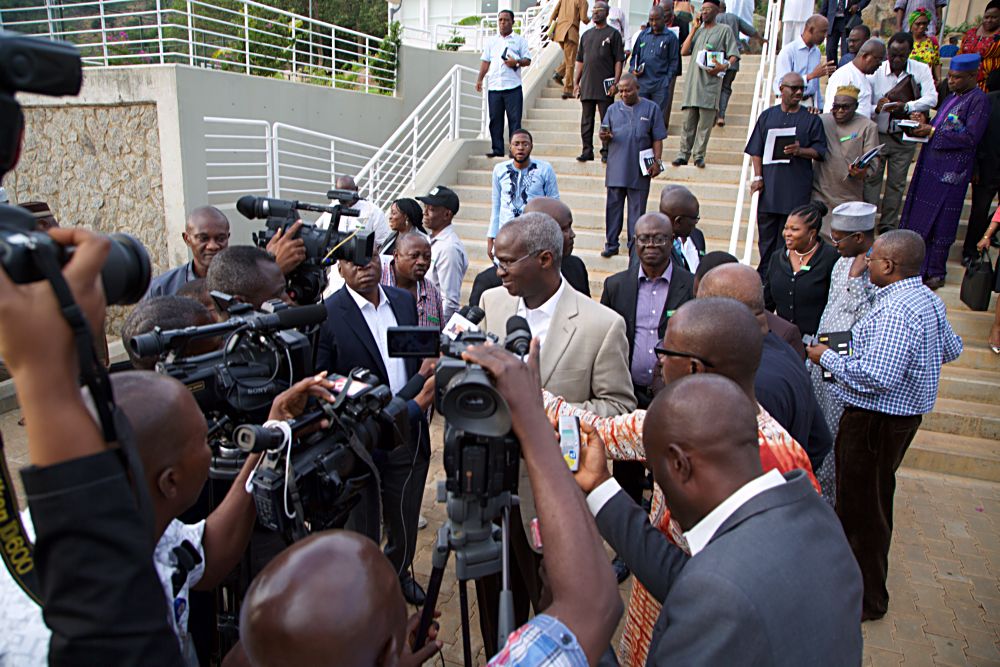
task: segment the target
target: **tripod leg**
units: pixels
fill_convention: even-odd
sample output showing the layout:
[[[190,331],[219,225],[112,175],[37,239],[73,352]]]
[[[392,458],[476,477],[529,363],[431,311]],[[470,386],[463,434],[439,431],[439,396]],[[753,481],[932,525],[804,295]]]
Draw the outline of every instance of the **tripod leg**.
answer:
[[[419,624],[416,637],[416,651],[424,646],[427,640],[427,633],[433,620],[434,613],[440,590],[444,571],[450,552],[448,526],[444,525],[439,531],[434,553],[432,559],[432,569]]]
[[[471,639],[469,621],[468,597],[466,580],[460,580],[459,584],[461,621],[463,640],[463,651],[465,666],[472,667]]]

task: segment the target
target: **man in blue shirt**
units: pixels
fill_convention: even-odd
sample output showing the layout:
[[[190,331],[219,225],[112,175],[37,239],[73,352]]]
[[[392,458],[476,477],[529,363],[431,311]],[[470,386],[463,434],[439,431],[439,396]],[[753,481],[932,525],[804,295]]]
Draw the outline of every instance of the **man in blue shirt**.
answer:
[[[475,91],[481,92],[484,78],[488,78],[488,104],[490,119],[489,125],[492,143],[491,151],[486,157],[503,157],[503,131],[505,113],[511,138],[514,131],[520,128],[523,105],[521,68],[531,65],[530,51],[526,40],[520,35],[513,32],[514,13],[504,8],[497,16],[499,35],[492,37],[487,41],[482,54],[480,70]]]
[[[861,570],[864,583],[862,620],[880,619],[887,611],[889,596],[885,585],[892,526],[895,473],[922,420],[922,415],[932,410],[936,399],[942,365],[957,359],[964,347],[947,320],[945,307],[940,299],[921,282],[921,271],[925,250],[921,236],[907,229],[884,232],[873,245],[868,260],[871,281],[878,289],[871,311],[852,328],[852,353],[844,357],[823,344],[808,347],[808,358],[833,374],[834,390],[845,406],[835,443],[837,474],[836,509]]]
[[[668,109],[667,103],[674,79],[679,72],[680,58],[680,43],[673,31],[665,29],[665,13],[663,7],[656,5],[650,9],[647,28],[641,32],[637,39],[629,64],[630,71],[636,76],[639,82],[639,95],[654,102],[666,113]],[[669,124],[669,119],[664,117],[665,126]]]
[[[493,259],[493,244],[499,230],[509,222],[522,214],[527,203],[536,197],[543,197],[559,198],[556,175],[551,165],[547,162],[530,158],[534,143],[532,136],[527,130],[519,129],[512,132],[510,147],[511,160],[506,161],[494,167],[492,175],[492,210],[489,230],[487,236],[487,248],[489,256]]]
[[[820,78],[832,74],[837,68],[835,62],[824,60],[817,46],[825,40],[829,21],[823,15],[813,15],[807,21],[801,36],[789,44],[783,45],[775,65],[774,82],[774,92],[776,96],[781,96],[780,83],[784,75],[793,72],[800,74],[805,81],[805,88],[802,99],[802,105],[808,108],[823,109],[822,92],[820,86]]]
[[[606,212],[606,242],[601,256],[608,257],[619,254],[619,235],[622,229],[624,207],[627,199],[628,205],[627,237],[629,250],[633,247],[636,222],[645,213],[651,180],[662,171],[661,160],[663,140],[667,137],[662,111],[656,103],[639,96],[637,79],[631,74],[622,74],[618,87],[622,99],[610,106],[600,132],[600,139],[608,145],[608,159],[605,181],[607,189]],[[643,174],[640,168],[640,151],[651,151],[648,174]]]
[[[185,284],[198,278],[205,278],[211,261],[218,253],[227,248],[230,235],[230,227],[228,219],[219,209],[211,206],[202,206],[191,212],[188,216],[182,237],[191,252],[192,260],[184,265],[171,269],[152,279],[145,297],[173,295]]]

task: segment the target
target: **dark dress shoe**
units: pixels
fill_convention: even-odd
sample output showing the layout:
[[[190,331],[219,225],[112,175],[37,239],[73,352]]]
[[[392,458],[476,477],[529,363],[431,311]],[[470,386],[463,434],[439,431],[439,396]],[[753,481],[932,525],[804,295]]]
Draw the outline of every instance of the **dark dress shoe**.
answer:
[[[678,167],[683,166],[688,164],[688,160],[683,158],[675,158],[671,163],[674,167]]]
[[[699,159],[695,159],[694,166],[698,168],[703,169],[705,168],[705,164],[704,160]]]
[[[562,93],[561,98],[564,100],[569,99],[573,97],[572,93],[564,93],[566,92]]]
[[[502,154],[498,153],[489,153],[484,156],[487,158],[493,159],[494,158],[499,158],[506,157]]]
[[[600,253],[602,257],[608,258],[619,254],[619,248],[612,249],[606,248]]]
[[[581,162],[592,161],[595,159],[594,154],[585,152],[580,155],[576,157],[576,160]]]
[[[423,606],[426,595],[424,589],[418,584],[414,578],[409,576],[401,580],[400,583],[405,600],[412,605],[419,606]]]
[[[623,560],[620,556],[616,556],[612,561],[612,565],[618,584],[621,584],[630,576],[631,572]]]
[[[564,79],[562,75],[561,75],[557,72],[555,72],[552,77],[552,79],[560,84],[564,84]]]
[[[924,285],[933,291],[938,289],[944,285],[944,278],[938,277],[928,277],[923,280]]]

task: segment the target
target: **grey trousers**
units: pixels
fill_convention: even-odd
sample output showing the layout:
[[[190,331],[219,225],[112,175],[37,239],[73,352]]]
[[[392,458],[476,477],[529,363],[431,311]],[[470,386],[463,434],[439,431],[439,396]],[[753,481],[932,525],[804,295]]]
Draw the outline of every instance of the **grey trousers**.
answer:
[[[677,157],[686,160],[693,155],[694,160],[704,160],[710,135],[716,119],[716,109],[693,107],[686,107],[684,111],[684,124],[681,136],[680,147]]]
[[[916,143],[904,142],[895,135],[879,132],[879,142],[884,144],[878,166],[865,181],[864,190],[864,201],[878,206],[883,184],[883,173],[885,173],[885,192],[881,199],[881,218],[877,226],[879,232],[898,228],[904,193],[907,183],[907,175],[917,147]]]

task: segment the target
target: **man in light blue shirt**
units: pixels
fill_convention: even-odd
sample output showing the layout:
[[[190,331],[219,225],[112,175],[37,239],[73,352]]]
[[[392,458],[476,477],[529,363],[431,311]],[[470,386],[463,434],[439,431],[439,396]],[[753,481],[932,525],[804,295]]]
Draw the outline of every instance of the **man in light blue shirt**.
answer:
[[[836,69],[836,64],[832,62],[823,62],[818,46],[826,39],[828,21],[824,16],[816,14],[810,17],[806,23],[802,35],[794,41],[783,46],[779,54],[775,67],[773,88],[776,96],[780,96],[780,83],[784,75],[793,72],[800,74],[805,81],[806,86],[803,94],[802,105],[814,109],[822,109],[823,101],[819,77],[831,75]]]
[[[527,130],[519,129],[512,131],[510,150],[513,159],[504,162],[494,167],[492,175],[492,211],[490,225],[487,236],[487,246],[489,257],[493,259],[493,243],[500,229],[513,219],[521,215],[527,203],[534,198],[543,196],[558,199],[559,195],[555,171],[548,162],[530,158],[534,140]]]
[[[491,151],[486,157],[503,157],[503,139],[504,117],[506,113],[508,128],[512,141],[514,131],[520,128],[523,105],[521,68],[531,65],[530,51],[526,39],[513,32],[514,13],[510,10],[500,10],[498,17],[499,34],[489,39],[484,47],[476,88],[477,92],[482,92],[483,79],[487,78],[489,125],[492,142]]]

